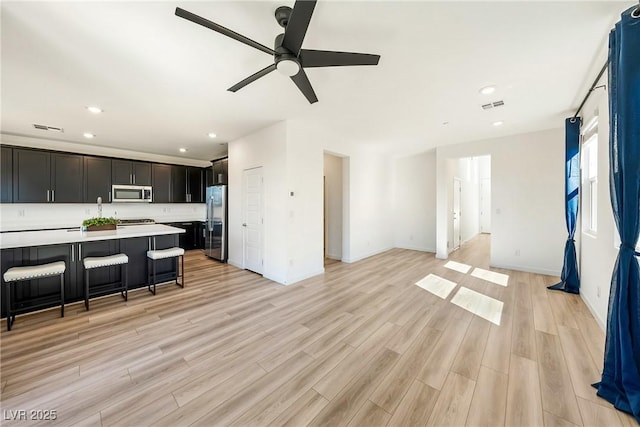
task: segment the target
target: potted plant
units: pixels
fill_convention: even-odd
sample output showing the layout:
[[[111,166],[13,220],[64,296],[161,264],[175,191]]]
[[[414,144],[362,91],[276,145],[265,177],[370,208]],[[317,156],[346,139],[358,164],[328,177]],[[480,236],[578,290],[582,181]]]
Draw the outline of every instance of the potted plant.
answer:
[[[90,218],[83,221],[82,226],[87,231],[96,231],[115,230],[117,225],[119,221],[115,218],[111,217],[106,218],[104,217],[93,217],[95,218]]]

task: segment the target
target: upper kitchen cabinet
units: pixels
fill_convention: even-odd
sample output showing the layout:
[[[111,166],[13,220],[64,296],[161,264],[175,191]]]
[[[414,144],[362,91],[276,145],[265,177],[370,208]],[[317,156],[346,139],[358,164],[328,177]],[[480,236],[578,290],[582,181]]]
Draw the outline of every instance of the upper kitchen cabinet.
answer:
[[[79,155],[62,153],[51,153],[51,201],[61,203],[80,203],[84,201],[83,192],[83,156]]]
[[[83,201],[83,173],[82,156],[79,155],[26,149],[13,149],[13,202],[18,203],[33,203],[46,202],[77,203]]]
[[[50,182],[51,178],[50,157],[50,152],[25,149],[13,149],[13,199],[15,203],[46,202],[51,201],[51,191]]]
[[[187,196],[187,188],[186,167],[174,165],[172,168],[172,194],[171,201],[175,203],[184,203],[188,201]]]
[[[163,164],[154,164],[152,166],[152,173],[153,197],[152,201],[155,203],[169,203],[171,200],[172,166]]]
[[[187,182],[188,188],[187,197],[189,202],[198,203],[204,203],[203,173],[202,169],[197,167],[187,167]]]
[[[103,203],[111,202],[111,184],[112,160],[108,158],[84,156],[84,202],[91,203],[95,203],[100,196]]]
[[[11,203],[13,200],[13,190],[12,186],[13,174],[13,170],[12,166],[13,162],[12,156],[13,156],[12,148],[8,147],[1,147],[0,159],[1,163],[0,168],[0,203]]]
[[[113,184],[126,185],[131,185],[152,186],[152,170],[151,163],[116,159],[112,160],[112,180]]]

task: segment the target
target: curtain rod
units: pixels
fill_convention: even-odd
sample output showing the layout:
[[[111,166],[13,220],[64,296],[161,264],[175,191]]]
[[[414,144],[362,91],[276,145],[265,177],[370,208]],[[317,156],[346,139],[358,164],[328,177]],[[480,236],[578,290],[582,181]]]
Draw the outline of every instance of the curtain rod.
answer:
[[[582,102],[578,108],[572,119],[576,119],[586,102],[591,94],[594,90],[600,79],[604,73],[608,66],[608,60],[607,60],[600,71],[590,88],[584,98]]]

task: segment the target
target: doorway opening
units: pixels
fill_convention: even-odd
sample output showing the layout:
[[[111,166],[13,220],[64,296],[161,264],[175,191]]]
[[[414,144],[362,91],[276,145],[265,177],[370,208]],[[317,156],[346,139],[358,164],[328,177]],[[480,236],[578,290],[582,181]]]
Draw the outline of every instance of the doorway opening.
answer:
[[[345,245],[346,235],[343,224],[348,201],[345,203],[345,194],[344,187],[348,180],[348,158],[324,152],[324,163],[323,196],[324,250],[323,252],[326,265],[336,261],[341,261],[345,255],[346,243]]]
[[[491,234],[491,155],[451,159],[447,162],[450,175],[449,200],[448,230],[448,253],[455,251],[480,233]]]

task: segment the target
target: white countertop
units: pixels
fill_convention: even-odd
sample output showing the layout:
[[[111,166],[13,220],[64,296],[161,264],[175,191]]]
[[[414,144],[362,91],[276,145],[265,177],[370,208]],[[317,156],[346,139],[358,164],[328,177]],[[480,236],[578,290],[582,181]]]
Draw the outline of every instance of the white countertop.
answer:
[[[185,233],[184,229],[158,224],[144,225],[119,227],[115,230],[103,231],[83,232],[77,229],[71,230],[56,230],[26,231],[10,232],[0,233],[0,249],[40,246],[59,244],[119,239]]]

